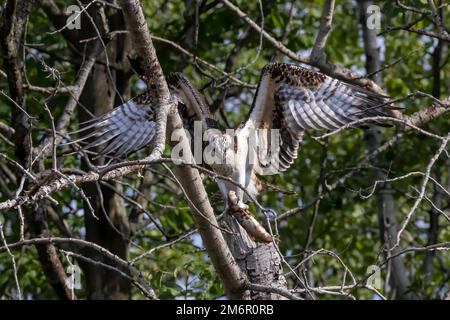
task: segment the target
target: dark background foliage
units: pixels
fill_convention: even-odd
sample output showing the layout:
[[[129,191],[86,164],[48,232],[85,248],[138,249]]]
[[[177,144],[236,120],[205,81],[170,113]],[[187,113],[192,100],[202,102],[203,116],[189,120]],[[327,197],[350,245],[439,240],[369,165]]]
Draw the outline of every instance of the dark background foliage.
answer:
[[[299,156],[290,170],[281,175],[265,177],[260,202],[276,211],[279,216],[292,209],[304,208],[287,218],[278,220],[280,250],[293,268],[313,251],[318,253],[298,267],[297,274],[314,288],[351,284],[349,271],[359,282],[368,276],[370,266],[380,264],[387,258],[379,220],[380,192],[387,192],[398,226],[405,218],[418,196],[424,176],[419,174],[395,181],[372,193],[376,171],[389,178],[399,177],[412,172],[424,172],[441,142],[412,130],[380,154],[374,162],[361,162],[361,158],[376,146],[368,133],[360,129],[352,129],[319,141],[311,138],[321,133],[312,133],[302,142]],[[83,188],[93,203],[101,224],[91,215],[76,188],[67,188],[53,195],[59,204],[46,203],[49,231],[55,236],[87,239],[104,245],[113,252],[130,260],[148,250],[162,245],[195,228],[187,203],[163,166],[154,165],[140,175],[134,174],[102,187],[104,207],[99,204],[98,189],[95,183]],[[264,40],[259,51],[260,36],[219,1],[199,1],[197,20],[194,0],[154,0],[141,2],[152,35],[167,39],[251,85],[256,85],[263,65],[272,60],[292,62]],[[380,85],[392,98],[402,98],[418,90],[442,99],[449,95],[450,77],[448,42],[403,30],[385,32],[377,37],[381,60]],[[96,35],[87,16],[81,14],[82,28],[74,45],[63,32],[54,32],[58,28],[42,4],[48,1],[38,1],[33,5],[18,54],[25,83],[39,87],[54,87],[74,84],[83,57],[90,45],[79,41]],[[187,298],[212,299],[224,296],[223,287],[203,248],[201,239],[196,232],[176,244],[158,249],[137,261],[136,265],[161,299]],[[244,120],[252,100],[254,89],[237,85],[200,62],[190,59],[170,44],[155,40],[155,47],[165,74],[180,70],[204,93],[224,126],[235,126]],[[262,1],[264,29],[293,51],[302,55],[310,53],[319,27],[324,1],[293,1]],[[327,60],[366,75],[366,54],[363,42],[359,2],[338,0],[333,18],[333,26],[325,50]],[[401,248],[418,247],[450,241],[449,222],[439,210],[449,213],[449,196],[429,181],[423,200],[415,211],[401,238]],[[407,292],[418,298],[441,298],[449,291],[450,259],[447,251],[406,253],[400,258],[408,281]],[[81,289],[74,290],[78,298],[143,298],[142,293],[116,273],[101,271],[58,250],[57,254],[66,270],[72,262],[81,266]],[[13,249],[18,270],[18,278],[24,299],[58,298],[44,273],[35,246]],[[46,101],[54,118],[59,119],[68,98],[66,93],[51,94],[25,88],[25,103],[29,114],[33,116],[31,138],[35,146],[51,134],[49,116],[43,106]],[[112,79],[125,100],[143,90],[143,84],[130,70],[124,57],[133,52],[124,34],[119,34],[108,45]],[[121,103],[104,65],[96,64],[80,100],[84,107],[97,114]],[[13,198],[23,175],[12,163],[0,158],[0,202]],[[418,17],[416,13],[404,10],[391,1],[379,1],[382,31],[391,26],[400,26]],[[3,251],[0,255],[0,299],[18,298],[10,256]],[[7,243],[18,241],[20,224],[17,209],[0,212]],[[449,156],[443,153],[431,169],[433,180],[450,190]],[[387,262],[381,269],[382,287],[378,290],[387,298],[400,298],[392,279],[395,275],[392,264]],[[11,104],[8,98],[8,83],[2,72],[0,76],[0,123],[11,125]],[[432,104],[430,97],[416,95],[396,103],[409,115]],[[445,137],[450,130],[448,112],[424,125],[423,129]],[[216,213],[222,212],[223,204],[215,182],[205,176],[206,188]],[[78,155],[62,155],[64,148],[57,148],[60,167],[86,169]],[[234,1],[252,19],[261,25],[259,1]],[[111,30],[124,30],[124,24],[115,8],[106,7]],[[0,137],[0,153],[15,159],[14,146],[3,133]],[[357,299],[380,299],[372,290],[354,288],[349,293]],[[73,132],[87,116],[80,104],[68,128]],[[379,129],[379,146],[396,134],[399,127]],[[414,25],[419,29],[435,30],[432,19],[426,18]],[[302,290],[294,276],[287,275],[289,288]],[[327,193],[328,188],[350,171],[354,174]],[[429,8],[425,1],[407,1],[412,8]],[[346,298],[324,292],[316,294],[319,299]],[[62,11],[75,1],[54,1]],[[129,159],[145,157],[150,150],[143,149]],[[49,155],[41,164],[50,170],[53,159]],[[58,78],[50,76],[49,67],[58,70]],[[321,190],[326,192],[320,202],[314,201]],[[92,277],[108,280],[97,285]],[[26,225],[25,236],[30,237],[32,233]],[[99,19],[92,6],[92,17]]]

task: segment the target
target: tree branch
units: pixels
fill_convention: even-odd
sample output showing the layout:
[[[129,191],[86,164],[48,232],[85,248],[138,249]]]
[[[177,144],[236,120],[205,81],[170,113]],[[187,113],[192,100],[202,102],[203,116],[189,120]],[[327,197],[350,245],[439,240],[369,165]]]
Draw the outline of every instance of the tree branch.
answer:
[[[35,245],[71,244],[76,246],[79,252],[80,251],[85,248],[89,248],[97,252],[106,257],[122,269],[127,270],[133,275],[135,284],[137,284],[139,289],[150,299],[157,299],[157,298],[153,290],[145,281],[140,271],[133,266],[127,261],[112,253],[111,252],[95,243],[87,241],[81,239],[71,238],[49,237],[43,237],[41,238],[37,238],[27,239],[13,243],[10,243],[6,246],[0,247],[0,253],[11,249],[20,248],[24,246]]]
[[[224,5],[234,12],[251,27],[259,33],[262,33],[263,37],[275,48],[293,60],[319,68],[324,73],[330,76],[352,83],[360,85],[368,89],[381,94],[384,94],[383,90],[375,83],[369,79],[363,78],[355,72],[349,69],[340,67],[324,61],[314,61],[309,57],[300,56],[286,47],[280,42],[274,38],[267,32],[261,29],[254,21],[249,18],[247,14],[242,11],[228,0],[220,0]]]
[[[190,200],[191,212],[195,220],[207,251],[217,272],[223,281],[227,294],[233,298],[239,298],[244,290],[244,279],[220,231],[211,225],[217,225],[217,221],[210,203],[201,178],[197,170],[193,168],[176,166],[175,171]],[[124,16],[138,55],[142,58],[142,65],[149,85],[154,85],[158,100],[159,108],[157,115],[158,128],[156,134],[156,147],[148,159],[151,160],[155,157],[159,158],[164,149],[167,119],[169,115],[168,128],[169,133],[176,129],[182,128],[182,121],[170,100],[170,93],[157,57],[139,1],[135,0],[120,0]],[[184,146],[183,150],[189,150],[188,154],[192,157],[188,140],[184,133],[180,139]]]
[[[87,58],[86,58],[78,71],[78,77],[73,87],[73,89],[70,93],[69,99],[61,115],[56,124],[56,130],[58,133],[56,136],[56,141],[53,142],[53,137],[48,137],[41,142],[34,150],[35,162],[41,157],[44,157],[50,154],[51,149],[47,148],[46,150],[43,149],[52,143],[58,145],[66,133],[72,117],[89,75],[95,63],[96,58],[100,51],[100,46],[98,42],[91,49]]]
[[[333,17],[335,4],[335,0],[327,0],[324,6],[322,16],[318,33],[310,57],[311,61],[318,63],[325,61],[324,48],[328,37],[331,30],[332,21]]]

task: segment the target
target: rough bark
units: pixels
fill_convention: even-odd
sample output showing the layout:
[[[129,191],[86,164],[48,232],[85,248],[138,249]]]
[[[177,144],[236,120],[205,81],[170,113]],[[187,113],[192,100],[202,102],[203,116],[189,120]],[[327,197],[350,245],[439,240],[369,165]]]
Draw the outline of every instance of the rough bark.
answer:
[[[221,222],[221,226],[233,232],[233,234],[224,234],[225,239],[229,247],[234,258],[242,271],[251,283],[258,284],[263,286],[283,289],[287,290],[287,283],[283,273],[282,264],[278,253],[273,243],[264,243],[256,242],[248,236],[247,232],[241,227],[234,217],[229,214],[225,214],[224,218]],[[243,299],[250,300],[283,300],[285,298],[277,293],[247,290],[242,296]]]
[[[14,133],[15,155],[16,159],[23,159],[25,166],[29,168],[30,145],[30,122],[25,112],[26,108],[24,101],[24,95],[22,81],[22,76],[18,52],[23,33],[23,30],[26,19],[30,12],[33,2],[9,0],[6,4],[2,17],[2,23],[0,32],[1,44],[1,49],[3,60],[3,65],[7,75],[10,98],[16,102],[12,105],[11,112],[11,126],[15,129]]]

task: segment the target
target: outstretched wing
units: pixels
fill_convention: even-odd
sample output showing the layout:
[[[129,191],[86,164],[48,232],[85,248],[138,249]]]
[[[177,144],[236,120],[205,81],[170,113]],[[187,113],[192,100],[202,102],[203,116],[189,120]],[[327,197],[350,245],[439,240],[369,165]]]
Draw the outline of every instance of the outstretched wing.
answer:
[[[183,120],[185,129],[190,131],[193,130],[193,122],[197,120],[201,120],[206,128],[210,124],[215,122],[207,106],[202,95],[190,82],[182,73],[176,72],[168,75],[166,79],[170,89],[172,96],[176,97],[178,101],[178,110]],[[128,57],[130,64],[135,72],[146,82],[148,82],[142,64],[142,58],[138,57],[133,58]]]
[[[98,157],[102,156],[123,157],[144,147],[150,143],[155,134],[156,127],[154,110],[157,100],[151,89],[98,118],[88,121],[87,125],[71,134],[82,134],[81,138],[70,143],[87,143],[81,150],[88,150],[102,146],[104,147],[100,151],[96,151]],[[178,105],[178,110],[184,122],[185,127],[189,130],[193,127],[193,121],[202,119],[208,123],[212,121],[212,117],[209,112],[200,94],[190,83],[184,76],[179,73],[168,75],[167,79],[172,97]]]
[[[255,168],[259,174],[273,174],[288,169],[297,156],[299,144],[303,137],[304,131],[312,129],[318,130],[323,129],[331,130],[340,128],[345,125],[362,118],[387,115],[386,96],[376,94],[361,87],[343,82],[312,70],[293,65],[281,63],[269,63],[263,70],[253,106],[244,128],[251,129],[278,129],[279,137],[279,148],[275,154],[269,154],[266,160],[259,157],[259,163]],[[258,133],[258,144],[267,148],[272,144],[269,130],[264,133]],[[271,170],[263,170],[269,166],[269,161]]]
[[[167,80],[171,93],[177,97],[180,102],[178,108],[180,115],[183,119],[185,129],[189,129],[193,128],[193,121],[201,121],[204,129],[219,126],[210,111],[202,94],[191,84],[189,80],[180,73],[176,72],[177,73],[172,73],[167,76]]]
[[[98,157],[107,155],[117,157],[122,157],[130,153],[138,150],[149,144],[153,138],[155,133],[155,126],[153,104],[152,96],[146,92],[123,104],[96,119],[89,120],[86,126],[77,131],[72,133],[80,134],[84,135],[74,142],[83,143],[89,140],[82,150],[89,150],[103,145],[103,148],[98,152]]]

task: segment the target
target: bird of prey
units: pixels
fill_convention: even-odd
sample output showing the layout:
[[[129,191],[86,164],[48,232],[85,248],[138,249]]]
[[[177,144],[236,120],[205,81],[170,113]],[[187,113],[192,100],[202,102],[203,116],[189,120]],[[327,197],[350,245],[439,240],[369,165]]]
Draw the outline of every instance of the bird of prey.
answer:
[[[268,64],[263,68],[251,109],[246,120],[230,134],[218,129],[220,127],[205,102],[203,97],[181,73],[170,74],[167,79],[172,98],[178,105],[178,111],[187,124],[194,120],[201,121],[203,131],[207,133],[207,140],[223,162],[211,164],[211,168],[220,175],[229,177],[238,184],[219,179],[218,184],[225,201],[230,191],[234,191],[238,198],[245,201],[242,185],[252,197],[258,194],[258,175],[275,174],[287,170],[297,157],[300,143],[306,130],[330,130],[337,129],[363,118],[389,115],[389,108],[386,96],[376,94],[366,89],[331,77],[313,70],[290,64],[274,62]],[[100,145],[106,145],[98,154],[122,157],[150,144],[155,134],[155,96],[151,86],[147,91],[102,116],[80,130],[93,130],[79,140],[92,139],[83,149],[91,149]],[[278,147],[262,156],[255,146],[262,146],[267,150],[276,143]],[[271,129],[275,129],[279,136],[273,138]],[[249,144],[249,138],[253,138],[253,142]]]

